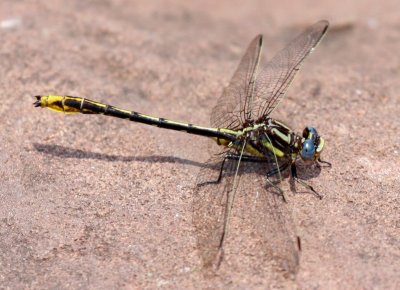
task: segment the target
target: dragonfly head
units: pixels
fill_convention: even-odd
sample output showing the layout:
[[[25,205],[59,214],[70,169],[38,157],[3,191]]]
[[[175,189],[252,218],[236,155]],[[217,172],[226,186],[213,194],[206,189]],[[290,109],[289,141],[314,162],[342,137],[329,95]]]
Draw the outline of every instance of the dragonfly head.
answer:
[[[303,139],[301,145],[300,155],[303,160],[307,162],[308,161],[314,161],[318,159],[320,155],[323,150],[325,142],[323,138],[319,136],[316,129],[312,127],[306,127],[303,132]]]

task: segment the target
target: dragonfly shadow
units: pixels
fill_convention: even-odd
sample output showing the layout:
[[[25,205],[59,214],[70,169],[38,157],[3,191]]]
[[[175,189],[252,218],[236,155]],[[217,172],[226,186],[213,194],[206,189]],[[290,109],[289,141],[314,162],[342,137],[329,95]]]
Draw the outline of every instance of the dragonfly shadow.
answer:
[[[177,163],[194,166],[202,168],[213,168],[214,164],[208,163],[198,162],[177,157],[157,155],[145,156],[125,156],[92,152],[86,150],[76,149],[60,145],[33,143],[34,148],[41,153],[65,159],[91,159],[112,162],[133,162],[166,163]],[[321,167],[314,166],[300,165],[298,168],[298,175],[300,179],[305,180],[311,179],[319,175],[321,171]],[[263,174],[269,171],[269,169],[264,168],[260,170],[259,166],[265,166],[262,164],[248,163],[244,162],[241,167],[242,171],[240,175],[246,176],[244,175],[257,171]],[[296,186],[298,191],[302,192],[301,185],[292,184],[293,179],[289,177],[289,170],[285,170],[282,174],[282,179],[290,178],[291,187],[291,191],[296,192]],[[225,176],[234,175],[234,172],[227,171]],[[219,173],[219,165],[217,170]],[[268,184],[265,186],[269,187]]]
[[[200,167],[206,167],[207,165],[203,163],[176,157],[156,155],[146,156],[124,156],[109,154],[98,153],[79,149],[76,149],[59,145],[53,145],[45,144],[33,143],[34,148],[39,152],[45,154],[67,159],[69,158],[82,159],[91,159],[107,161],[112,162],[128,162],[137,161],[141,162],[162,163],[180,163],[182,164]]]
[[[310,166],[305,165],[301,166],[297,166],[298,178],[303,181],[311,180],[318,176],[321,172],[322,168],[317,166]],[[290,188],[290,191],[294,194],[313,194],[312,192],[302,185],[294,180],[291,176],[289,168],[281,173],[282,180],[288,180]],[[270,178],[270,183],[266,183],[265,186],[266,190],[277,195],[278,196],[283,197],[281,192],[277,189],[280,187],[281,182],[276,174],[273,178]]]
[[[296,162],[297,172],[299,179],[303,180],[307,180],[312,179],[320,175],[322,168],[322,166],[317,166],[317,164],[315,163],[311,165],[304,164],[300,161],[301,162]]]

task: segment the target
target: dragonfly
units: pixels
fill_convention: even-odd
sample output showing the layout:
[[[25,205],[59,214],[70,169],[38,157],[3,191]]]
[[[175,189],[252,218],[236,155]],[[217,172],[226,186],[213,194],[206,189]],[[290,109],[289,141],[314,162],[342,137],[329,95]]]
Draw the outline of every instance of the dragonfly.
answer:
[[[307,126],[300,135],[282,121],[272,118],[271,114],[281,101],[304,60],[314,49],[325,34],[329,25],[328,21],[321,20],[308,28],[268,61],[264,61],[261,55],[263,44],[263,35],[258,35],[252,40],[240,62],[230,82],[221,95],[211,113],[211,127],[205,127],[151,116],[80,97],[75,97],[64,95],[46,95],[36,96],[35,106],[65,113],[101,114],[168,129],[181,131],[210,138],[216,142],[210,158],[201,169],[198,177],[193,200],[193,221],[197,235],[197,246],[205,269],[218,269],[224,257],[224,249],[227,239],[229,226],[236,199],[242,204],[242,218],[249,221],[265,246],[264,251],[290,273],[296,273],[299,265],[299,240],[291,223],[285,221],[286,216],[291,214],[283,210],[286,198],[279,184],[285,171],[296,181],[320,198],[323,198],[313,187],[298,177],[296,164],[300,160],[318,165],[329,162],[321,160],[320,156],[324,148],[325,142],[314,127]],[[252,202],[245,201],[252,196]],[[279,194],[271,194],[272,190]]]

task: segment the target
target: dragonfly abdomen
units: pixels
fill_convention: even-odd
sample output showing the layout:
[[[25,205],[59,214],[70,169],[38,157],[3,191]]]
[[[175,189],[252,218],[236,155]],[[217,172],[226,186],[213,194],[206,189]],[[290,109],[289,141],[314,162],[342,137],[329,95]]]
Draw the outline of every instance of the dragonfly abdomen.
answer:
[[[37,107],[43,107],[54,111],[66,113],[101,114],[108,116],[110,116],[150,125],[173,130],[182,131],[192,134],[214,138],[219,140],[234,141],[237,134],[237,132],[229,129],[212,128],[199,126],[193,124],[178,122],[162,118],[155,117],[132,111],[119,108],[99,102],[94,101],[84,98],[68,96],[36,96],[37,100],[34,105]]]

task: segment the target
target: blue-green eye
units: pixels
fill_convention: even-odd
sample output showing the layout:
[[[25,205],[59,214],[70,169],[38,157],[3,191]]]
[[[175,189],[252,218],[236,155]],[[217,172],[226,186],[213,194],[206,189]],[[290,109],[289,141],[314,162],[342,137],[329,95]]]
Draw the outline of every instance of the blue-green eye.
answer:
[[[302,159],[306,161],[310,161],[314,160],[315,154],[315,146],[313,140],[307,139],[309,140],[305,140],[302,145],[302,149],[300,153]]]
[[[308,127],[308,132],[309,132],[308,136],[309,136],[311,135],[314,140],[315,142],[315,140],[318,135],[317,130],[313,127]]]
[[[318,135],[317,130],[313,127],[306,127],[303,131],[303,137],[306,139],[313,139],[315,141]]]

